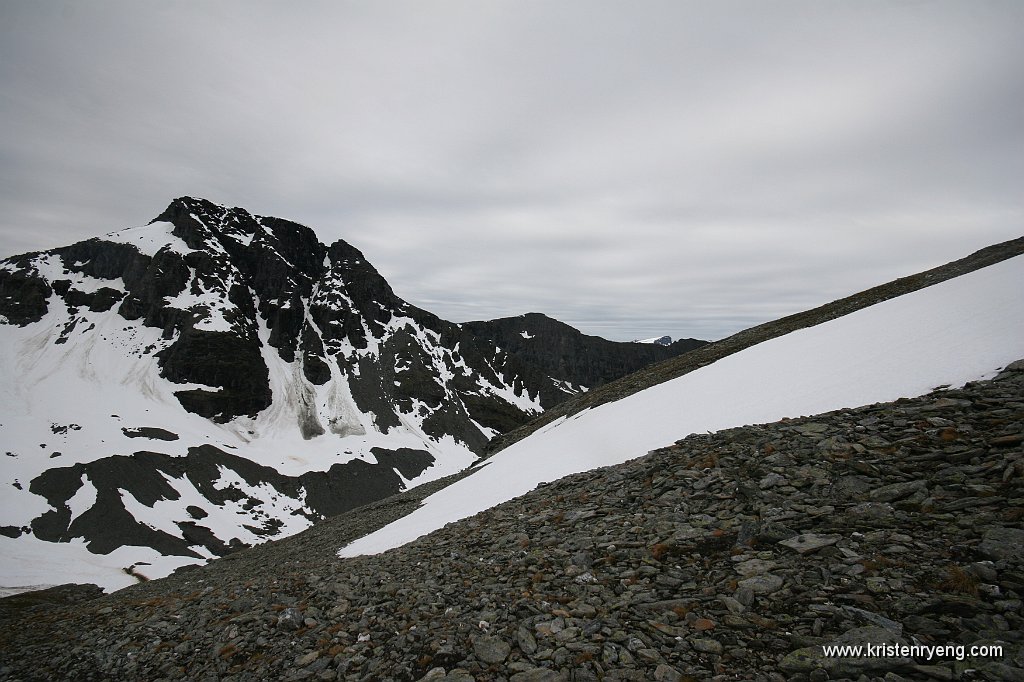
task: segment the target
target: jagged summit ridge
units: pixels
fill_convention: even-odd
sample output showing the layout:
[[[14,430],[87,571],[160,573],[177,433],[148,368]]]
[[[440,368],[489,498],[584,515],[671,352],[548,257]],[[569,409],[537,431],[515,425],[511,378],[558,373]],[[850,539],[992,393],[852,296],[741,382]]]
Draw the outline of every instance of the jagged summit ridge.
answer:
[[[12,491],[0,511],[0,547],[12,562],[27,552],[58,573],[101,552],[107,569],[147,562],[136,571],[153,577],[180,565],[299,530],[318,519],[462,469],[475,462],[488,440],[599,381],[597,377],[550,372],[545,364],[494,342],[489,335],[446,321],[403,300],[358,249],[341,239],[328,246],[307,226],[188,196],[176,199],[150,223],[45,252],[30,253],[0,261],[0,376],[3,394],[0,439],[7,447],[0,474]],[[27,573],[19,581],[46,582]],[[620,357],[635,352],[620,343]]]

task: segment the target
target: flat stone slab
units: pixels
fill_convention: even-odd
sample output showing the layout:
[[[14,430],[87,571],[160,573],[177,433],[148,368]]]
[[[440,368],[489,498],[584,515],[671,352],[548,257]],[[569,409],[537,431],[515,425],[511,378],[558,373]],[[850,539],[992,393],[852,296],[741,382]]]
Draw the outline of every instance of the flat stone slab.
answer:
[[[758,575],[739,581],[739,587],[746,588],[755,594],[769,594],[777,591],[782,588],[784,582],[782,578],[776,575],[770,574]]]
[[[891,502],[899,500],[909,496],[919,491],[927,491],[926,485],[923,480],[903,482],[878,487],[870,491],[869,496],[871,500],[879,502]]]
[[[848,605],[841,606],[841,610],[868,624],[880,627],[890,632],[897,637],[902,636],[903,632],[903,624],[876,613]]]
[[[978,547],[978,551],[986,557],[997,561],[1001,560],[1017,563],[1024,562],[1024,529],[1012,528],[992,528],[984,532],[982,541]]]
[[[792,428],[802,435],[814,437],[815,436],[820,435],[830,430],[829,424],[817,422],[810,422],[795,426]]]
[[[779,544],[794,550],[801,554],[806,554],[817,551],[824,547],[836,544],[843,537],[839,535],[807,533],[779,541]]]
[[[769,572],[776,567],[776,563],[771,561],[764,560],[756,558],[752,558],[734,565],[734,569],[743,577],[749,577]]]

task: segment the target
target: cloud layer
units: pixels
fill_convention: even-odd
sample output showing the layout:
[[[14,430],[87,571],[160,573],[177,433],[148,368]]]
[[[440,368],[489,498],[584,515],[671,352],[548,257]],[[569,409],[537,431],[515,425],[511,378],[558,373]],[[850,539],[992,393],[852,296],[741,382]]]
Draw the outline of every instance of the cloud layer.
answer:
[[[455,321],[543,311],[593,334],[623,340],[665,334],[714,338],[943,262],[1024,232],[1024,43],[1018,39],[1024,7],[1018,2],[484,2],[118,2],[3,3],[0,19],[0,254],[47,248],[148,221],[174,197],[189,194],[308,224],[326,241],[343,238],[360,248],[408,300]]]

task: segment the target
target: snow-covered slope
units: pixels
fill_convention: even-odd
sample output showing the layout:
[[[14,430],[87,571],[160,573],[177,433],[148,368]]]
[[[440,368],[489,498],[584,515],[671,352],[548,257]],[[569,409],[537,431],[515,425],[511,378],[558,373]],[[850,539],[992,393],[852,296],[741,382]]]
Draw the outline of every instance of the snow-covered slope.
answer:
[[[671,345],[672,341],[670,336],[665,335],[663,336],[644,339],[634,340],[633,343],[650,344],[666,346]]]
[[[934,388],[990,377],[1008,363],[1024,358],[1024,256],[1019,256],[827,322],[766,341],[673,380],[554,423],[492,456],[478,471],[426,499],[421,509],[341,549],[340,556],[376,553],[401,545],[450,522],[464,518],[533,489],[539,483],[597,467],[621,463],[691,434],[806,415],[926,393]]]
[[[582,388],[577,377],[554,377],[491,341],[403,301],[358,250],[341,240],[325,247],[308,227],[192,198],[180,198],[151,223],[46,252],[0,260],[0,513],[0,588],[84,580],[112,588],[135,582],[129,571],[150,577],[249,545],[303,530],[315,521],[463,469],[475,462],[490,436],[518,425]]]

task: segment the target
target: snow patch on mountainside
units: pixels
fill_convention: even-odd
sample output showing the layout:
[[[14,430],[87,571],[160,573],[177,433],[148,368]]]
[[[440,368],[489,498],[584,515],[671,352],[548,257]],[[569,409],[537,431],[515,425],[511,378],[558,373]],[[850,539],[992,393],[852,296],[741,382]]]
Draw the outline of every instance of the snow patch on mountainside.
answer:
[[[16,539],[0,536],[0,556],[4,559],[0,597],[66,583],[90,583],[98,585],[108,591],[116,590],[138,583],[138,579],[126,572],[125,568],[131,567],[135,572],[148,578],[156,578],[168,575],[178,568],[195,563],[195,559],[179,556],[164,556],[149,547],[123,546],[108,554],[96,554],[89,551],[84,540],[76,538],[68,542],[54,543],[27,536]],[[47,581],[40,584],[39,575],[45,575]]]
[[[173,235],[174,224],[164,221],[157,221],[147,225],[129,228],[109,233],[104,239],[108,241],[130,245],[138,249],[142,254],[152,257],[161,249],[168,248],[181,255],[187,254],[190,250],[183,241]]]
[[[532,490],[540,482],[556,480],[569,474],[624,462],[691,434],[806,415],[923,394],[937,387],[992,377],[1004,365],[1024,357],[1024,301],[1019,288],[1024,279],[1024,256],[1020,256],[847,315],[761,343],[680,377],[553,424],[491,457],[478,471],[427,498],[417,511],[341,549],[340,557],[376,553],[397,547],[452,522],[472,515]]]
[[[671,345],[672,341],[670,336],[665,335],[665,336],[656,337],[645,339],[634,340],[633,343],[662,345],[665,346]]]

